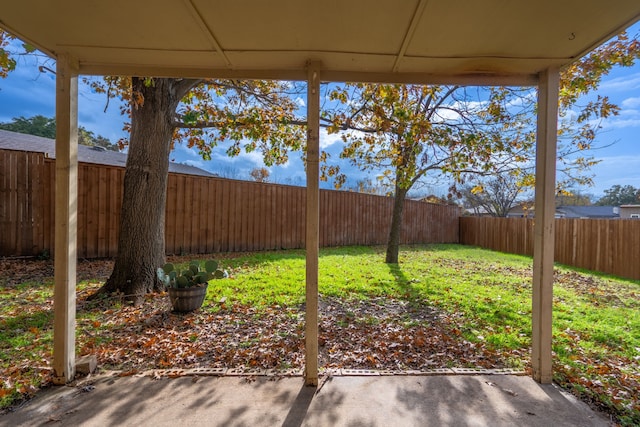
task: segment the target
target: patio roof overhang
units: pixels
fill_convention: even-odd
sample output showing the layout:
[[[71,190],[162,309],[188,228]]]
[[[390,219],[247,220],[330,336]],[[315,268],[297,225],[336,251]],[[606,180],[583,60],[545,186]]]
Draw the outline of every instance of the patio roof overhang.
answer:
[[[458,78],[474,85],[489,77],[511,81],[534,82],[540,71],[569,64],[640,18],[640,3],[634,0],[616,0],[612,3],[599,0],[541,0],[525,2],[498,0],[467,1],[461,0],[355,0],[347,1],[274,0],[266,2],[187,0],[115,0],[107,1],[65,0],[50,2],[23,0],[4,4],[0,13],[0,26],[55,58],[63,52],[75,61],[81,74],[144,75],[184,77],[240,77],[306,80],[306,63],[311,60],[322,64],[323,80],[359,80],[414,82],[443,82]]]
[[[25,0],[4,3],[0,12],[0,26],[57,59],[56,229],[55,274],[54,374],[61,383],[72,379],[75,371],[75,229],[77,165],[77,78],[78,74],[219,78],[308,80],[307,275],[306,383],[317,384],[318,254],[318,199],[319,81],[361,81],[436,84],[501,85],[538,85],[538,120],[535,245],[534,254],[532,355],[533,375],[538,382],[551,382],[551,318],[552,308],[555,166],[559,70],[640,19],[640,3],[636,0],[544,0],[530,1],[484,0],[470,2],[462,0],[360,0],[344,1],[274,0],[261,2],[192,0],[113,0],[109,1],[61,0],[54,2]]]

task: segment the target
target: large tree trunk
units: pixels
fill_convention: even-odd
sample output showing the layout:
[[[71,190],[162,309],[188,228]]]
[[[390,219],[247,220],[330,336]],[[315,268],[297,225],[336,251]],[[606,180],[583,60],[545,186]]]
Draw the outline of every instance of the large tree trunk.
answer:
[[[398,263],[400,239],[402,224],[404,204],[405,199],[408,189],[401,188],[396,180],[394,199],[394,204],[391,225],[387,247],[385,263],[396,264]]]
[[[165,263],[165,243],[164,236],[166,193],[170,150],[173,134],[175,129],[172,120],[178,104],[184,93],[179,79],[152,79],[132,78],[133,94],[139,93],[142,97],[143,103],[132,104],[130,141],[124,181],[124,190],[119,233],[118,252],[112,274],[99,292],[118,292],[124,294],[127,300],[137,304],[142,302],[146,293],[159,289],[161,285],[156,276],[156,269]]]

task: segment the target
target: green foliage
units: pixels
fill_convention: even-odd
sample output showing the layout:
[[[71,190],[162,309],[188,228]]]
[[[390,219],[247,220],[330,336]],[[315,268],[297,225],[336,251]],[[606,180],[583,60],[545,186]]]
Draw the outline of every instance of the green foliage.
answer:
[[[185,270],[180,273],[172,263],[167,263],[162,267],[157,269],[157,274],[158,278],[166,287],[177,288],[184,288],[196,286],[201,286],[207,284],[210,280],[226,278],[227,274],[222,270],[218,268],[218,263],[213,260],[207,260],[204,264],[204,269],[201,270],[199,261],[192,261]]]
[[[459,179],[463,171],[474,169],[484,172],[490,168],[489,157],[493,137],[476,126],[479,109],[460,101],[466,98],[465,88],[454,86],[390,85],[366,84],[347,84],[333,90],[329,95],[330,99],[342,104],[341,108],[325,112],[325,120],[330,123],[328,130],[331,134],[340,132],[345,145],[340,156],[364,170],[385,169],[387,183],[407,191],[422,177],[430,171],[446,172]],[[336,187],[340,186],[345,180],[338,170],[325,168],[325,175],[336,177]],[[445,110],[451,111],[451,119],[443,120],[442,115]]]
[[[56,126],[54,118],[49,118],[41,115],[37,115],[29,118],[22,117],[14,117],[11,122],[4,123],[0,123],[0,129],[6,130],[14,132],[39,136],[51,139],[55,139],[56,135]]]
[[[1,29],[0,30],[0,78],[7,77],[8,73],[14,70],[16,65],[16,62],[9,51],[6,48],[11,40],[13,40],[13,37]]]
[[[636,188],[630,185],[615,185],[604,191],[605,195],[594,204],[601,206],[619,206],[627,204],[640,204],[640,188]]]
[[[14,70],[17,64],[14,56],[18,54],[32,54],[36,52],[36,48],[34,46],[27,43],[21,43],[22,51],[19,53],[15,51],[9,50],[9,43],[16,39],[10,34],[0,28],[0,78],[7,77],[8,73]]]
[[[10,122],[0,123],[0,129],[6,130],[14,132],[39,136],[51,139],[56,139],[56,123],[54,118],[49,118],[41,115],[37,115],[32,117],[26,118],[22,116],[15,118]],[[100,135],[96,136],[93,132],[88,130],[81,125],[78,129],[78,140],[79,144],[89,146],[98,146],[113,151],[118,151],[119,147],[115,144],[113,144],[106,138]]]
[[[482,98],[488,98],[484,103],[472,102],[479,98],[466,89],[454,86],[384,85],[355,83],[336,87],[329,93],[329,98],[343,107],[323,112],[323,121],[327,124],[329,132],[341,132],[345,145],[341,156],[364,170],[384,168],[386,179],[399,188],[407,189],[432,171],[439,171],[462,183],[466,174],[484,174],[516,170],[525,186],[534,185],[535,136],[537,115],[535,90],[528,88],[481,88]],[[596,162],[588,152],[593,146],[598,130],[597,120],[617,114],[619,108],[606,97],[600,97],[584,105],[578,104],[582,97],[597,88],[602,78],[617,66],[631,66],[640,56],[640,42],[621,34],[562,71],[560,84],[559,169],[563,176],[558,185],[562,189],[577,184],[591,184],[589,170]],[[337,186],[343,185],[345,178],[337,167],[325,165],[323,172],[326,177],[334,177]],[[569,114],[577,109],[579,114]]]
[[[82,145],[100,147],[110,151],[119,151],[119,147],[118,144],[111,143],[109,139],[104,137],[101,135],[95,135],[93,131],[88,130],[81,125],[78,129],[78,143]]]
[[[265,165],[282,164],[287,163],[289,151],[300,150],[306,135],[302,126],[305,122],[296,115],[299,108],[296,98],[304,92],[304,86],[290,82],[271,81],[205,80],[172,79],[174,86],[180,86],[181,101],[176,110],[169,113],[176,118],[172,124],[176,129],[173,140],[165,142],[169,144],[182,143],[188,147],[197,149],[203,159],[210,160],[213,149],[221,142],[232,142],[227,151],[228,156],[236,156],[243,152],[261,151]],[[144,98],[138,91],[132,90],[132,78],[108,76],[101,80],[86,78],[85,82],[97,93],[104,93],[110,98],[120,98],[125,105],[121,111],[123,115],[131,116],[131,107],[139,108],[144,106]],[[155,87],[153,78],[145,78],[142,83],[147,87]],[[121,140],[119,145],[127,145],[128,141]],[[130,130],[132,124],[126,124],[125,129]]]

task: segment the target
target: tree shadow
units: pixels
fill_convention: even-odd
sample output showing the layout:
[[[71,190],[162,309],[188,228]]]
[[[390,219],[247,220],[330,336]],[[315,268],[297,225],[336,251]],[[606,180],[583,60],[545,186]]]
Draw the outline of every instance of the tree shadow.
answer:
[[[16,410],[0,417],[0,425],[44,425],[57,422],[63,425],[213,425],[236,426],[278,426],[296,427],[309,423],[309,418],[327,420],[334,424],[341,419],[337,408],[342,400],[343,392],[337,389],[327,393],[324,400],[328,405],[322,406],[313,413],[308,412],[316,397],[316,387],[306,387],[300,377],[279,378],[261,377],[186,377],[155,379],[140,377],[101,376],[87,379],[74,385],[41,390],[35,398]]]
[[[551,385],[539,385],[529,377],[502,375],[492,376],[442,376],[414,377],[407,381],[397,384],[395,400],[400,407],[401,412],[427,420],[423,425],[469,425],[470,421],[478,425],[567,425],[607,425],[604,420],[591,411],[583,404],[567,398]]]
[[[396,283],[401,290],[403,295],[406,300],[412,304],[416,304],[419,296],[420,292],[413,284],[413,280],[408,278],[404,272],[400,264],[386,264],[388,268],[391,275],[393,276]]]

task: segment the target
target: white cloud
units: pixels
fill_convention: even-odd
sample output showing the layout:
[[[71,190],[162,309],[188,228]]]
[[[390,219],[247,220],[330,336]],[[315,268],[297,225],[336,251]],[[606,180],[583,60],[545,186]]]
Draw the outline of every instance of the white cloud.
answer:
[[[632,109],[640,107],[640,97],[633,97],[625,99],[621,102],[620,106],[625,109]]]
[[[337,143],[342,143],[341,134],[337,133],[329,134],[325,128],[320,128],[320,149],[324,149]]]
[[[190,148],[183,144],[178,143],[174,145],[174,147],[173,154],[179,156],[179,155],[186,156],[193,158],[199,158],[200,156],[197,151],[193,148]]]
[[[636,109],[628,108],[626,109],[621,109],[617,117],[627,117],[625,118],[634,117],[640,117],[640,109]]]
[[[613,117],[603,121],[601,124],[603,129],[620,129],[625,128],[640,127],[640,118],[629,118],[625,119],[620,117]]]
[[[599,87],[599,91],[605,92],[606,91],[629,91],[640,88],[640,73],[637,73],[626,76],[617,78],[602,82]]]
[[[454,122],[460,121],[463,117],[461,112],[470,112],[471,114],[475,111],[477,111],[483,108],[487,105],[487,101],[455,101],[437,110],[432,121],[437,123]],[[470,114],[465,113],[466,116]]]
[[[265,165],[263,161],[263,157],[261,153],[257,151],[253,151],[249,153],[243,153],[242,156],[246,161],[251,163],[257,167],[264,167]]]

